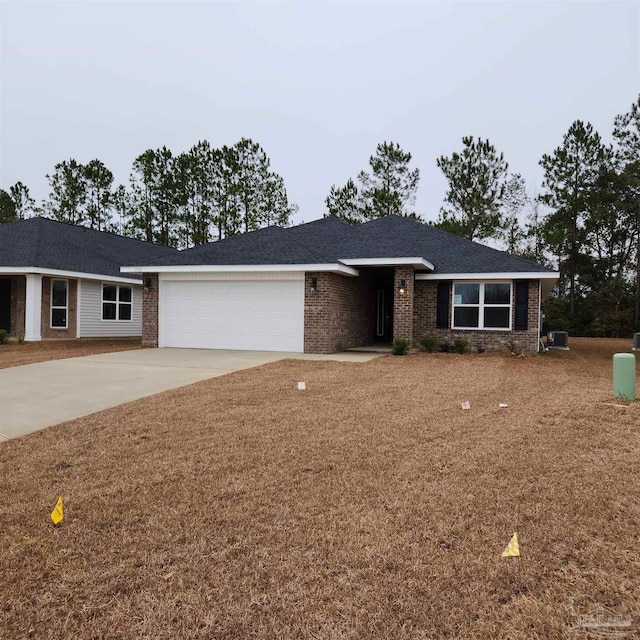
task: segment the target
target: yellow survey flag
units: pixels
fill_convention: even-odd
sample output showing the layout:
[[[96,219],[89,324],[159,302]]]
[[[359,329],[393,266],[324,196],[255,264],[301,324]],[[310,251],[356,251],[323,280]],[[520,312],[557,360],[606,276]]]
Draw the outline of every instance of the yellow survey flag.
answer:
[[[54,509],[51,514],[51,519],[55,525],[62,521],[64,517],[63,510],[63,499],[61,495],[58,500]]]
[[[508,545],[501,555],[501,557],[519,557],[520,555],[519,545],[517,535],[517,533],[514,533]]]

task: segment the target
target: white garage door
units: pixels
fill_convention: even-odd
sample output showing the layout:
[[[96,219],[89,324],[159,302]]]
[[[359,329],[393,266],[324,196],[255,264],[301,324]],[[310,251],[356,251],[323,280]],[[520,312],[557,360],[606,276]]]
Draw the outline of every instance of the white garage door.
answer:
[[[204,280],[160,281],[159,318],[159,346],[169,347],[303,352],[304,328],[304,277],[302,273],[296,280],[235,280],[210,281]]]

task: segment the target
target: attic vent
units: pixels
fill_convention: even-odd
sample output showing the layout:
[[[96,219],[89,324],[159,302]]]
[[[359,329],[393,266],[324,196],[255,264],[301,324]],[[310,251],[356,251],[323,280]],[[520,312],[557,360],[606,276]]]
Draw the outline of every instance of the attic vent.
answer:
[[[568,350],[568,332],[564,331],[550,331],[547,335],[547,347],[552,348]]]
[[[640,333],[635,333],[634,336],[634,343],[633,350],[640,350]]]

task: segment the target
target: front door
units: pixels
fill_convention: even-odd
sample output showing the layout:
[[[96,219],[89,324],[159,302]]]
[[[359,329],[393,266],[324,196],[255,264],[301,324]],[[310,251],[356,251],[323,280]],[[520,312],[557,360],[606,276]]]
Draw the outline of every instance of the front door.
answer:
[[[0,279],[0,329],[9,332],[10,330],[11,316],[11,279]]]
[[[381,278],[377,279],[375,288],[376,294],[376,333],[375,338],[376,342],[392,342],[393,336],[393,277]]]

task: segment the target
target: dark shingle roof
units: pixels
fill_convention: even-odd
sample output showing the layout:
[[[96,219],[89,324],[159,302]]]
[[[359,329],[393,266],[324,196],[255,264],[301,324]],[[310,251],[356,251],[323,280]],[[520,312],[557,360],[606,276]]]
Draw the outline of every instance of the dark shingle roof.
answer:
[[[59,222],[39,217],[28,219],[0,225],[0,266],[22,268],[32,267],[97,274],[97,275],[139,278],[138,275],[120,273],[120,265],[178,253],[175,249],[117,235]]]
[[[228,265],[315,264],[334,263],[341,259],[421,257],[435,265],[434,273],[543,272],[551,271],[543,266],[432,227],[411,219],[398,216],[388,216],[359,225],[350,225],[340,220],[330,217],[289,228],[270,227],[142,262],[130,262],[126,266]]]

